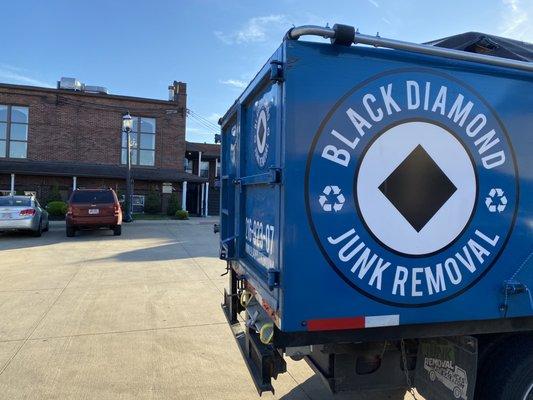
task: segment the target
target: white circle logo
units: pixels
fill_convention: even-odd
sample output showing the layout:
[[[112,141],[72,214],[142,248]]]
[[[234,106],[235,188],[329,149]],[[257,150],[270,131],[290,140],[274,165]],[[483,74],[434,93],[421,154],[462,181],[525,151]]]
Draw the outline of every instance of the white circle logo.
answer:
[[[466,226],[473,212],[477,189],[474,166],[467,151],[457,138],[444,128],[429,122],[416,121],[402,123],[387,130],[370,145],[361,163],[356,181],[356,194],[361,215],[369,230],[379,241],[396,252],[416,256],[432,253],[444,248],[458,237]]]
[[[262,106],[257,109],[255,122],[254,124],[255,130],[254,141],[255,145],[254,154],[257,162],[260,168],[264,167],[266,163],[268,155],[268,142],[267,140],[270,133],[269,122],[270,114],[268,106]]]
[[[479,282],[497,262],[511,235],[518,211],[519,197],[517,165],[507,131],[488,102],[471,88],[450,76],[422,69],[408,68],[379,74],[354,87],[336,102],[319,125],[308,153],[305,185],[307,218],[317,246],[327,263],[348,285],[373,300],[394,306],[413,307],[433,305],[456,297]]]
[[[265,149],[266,143],[266,130],[267,122],[266,111],[262,108],[259,114],[257,126],[256,131],[256,138],[257,148],[259,153],[263,153]]]

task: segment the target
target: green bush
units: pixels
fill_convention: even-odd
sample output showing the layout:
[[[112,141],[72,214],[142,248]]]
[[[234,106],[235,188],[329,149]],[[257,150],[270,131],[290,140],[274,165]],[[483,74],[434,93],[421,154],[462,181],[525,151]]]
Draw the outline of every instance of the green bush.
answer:
[[[179,209],[175,213],[176,218],[179,220],[185,220],[189,219],[189,216],[188,211]]]
[[[47,204],[53,202],[62,202],[63,200],[60,193],[59,188],[60,187],[56,184],[54,184],[51,189],[47,199]]]
[[[52,201],[47,204],[46,209],[51,217],[64,217],[66,213],[68,208],[67,203],[66,203],[62,201]]]
[[[178,196],[176,193],[172,193],[170,197],[167,209],[167,215],[171,216],[175,216],[177,211],[180,209]]]
[[[161,202],[160,198],[159,193],[153,190],[150,190],[150,191],[146,197],[145,201],[144,210],[147,213],[151,214],[155,214],[161,212]]]

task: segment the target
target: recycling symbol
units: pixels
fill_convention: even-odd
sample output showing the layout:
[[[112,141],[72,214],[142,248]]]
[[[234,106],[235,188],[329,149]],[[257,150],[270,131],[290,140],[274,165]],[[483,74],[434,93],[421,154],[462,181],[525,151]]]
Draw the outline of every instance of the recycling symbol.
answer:
[[[503,190],[500,188],[492,188],[489,193],[485,200],[485,203],[490,213],[496,212],[500,213],[504,211],[506,207],[508,201],[505,195]]]
[[[324,188],[322,193],[319,198],[319,202],[321,206],[324,211],[329,212],[333,211],[337,212],[341,210],[345,202],[345,198],[341,191],[339,187],[335,185],[329,185]]]

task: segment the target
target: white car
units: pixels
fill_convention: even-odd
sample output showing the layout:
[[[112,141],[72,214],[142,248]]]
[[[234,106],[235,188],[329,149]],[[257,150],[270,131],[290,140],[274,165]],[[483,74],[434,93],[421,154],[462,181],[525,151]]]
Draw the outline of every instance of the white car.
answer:
[[[43,231],[48,231],[49,227],[49,222],[48,213],[33,196],[2,196],[0,199],[0,232],[9,231],[29,231],[35,236],[40,237]]]

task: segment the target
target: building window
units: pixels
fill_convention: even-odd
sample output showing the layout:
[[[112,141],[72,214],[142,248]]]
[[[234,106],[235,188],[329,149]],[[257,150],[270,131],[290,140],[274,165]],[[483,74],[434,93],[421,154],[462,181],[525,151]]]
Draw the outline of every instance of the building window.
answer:
[[[207,161],[201,161],[200,166],[200,176],[204,178],[209,178],[209,162]]]
[[[215,175],[216,178],[220,177],[221,167],[219,160],[217,158],[216,162],[216,166]]]
[[[188,173],[192,174],[192,161],[186,158],[184,160],[184,168],[186,173]]]
[[[29,117],[29,108],[25,107],[0,104],[0,157],[17,158],[27,158],[28,123]]]
[[[156,125],[156,120],[153,118],[138,117],[132,116],[133,121],[132,130],[130,133],[131,147],[131,165],[154,166],[155,164],[155,147]],[[121,160],[122,164],[127,164],[127,135],[124,131],[122,134],[122,143]]]

